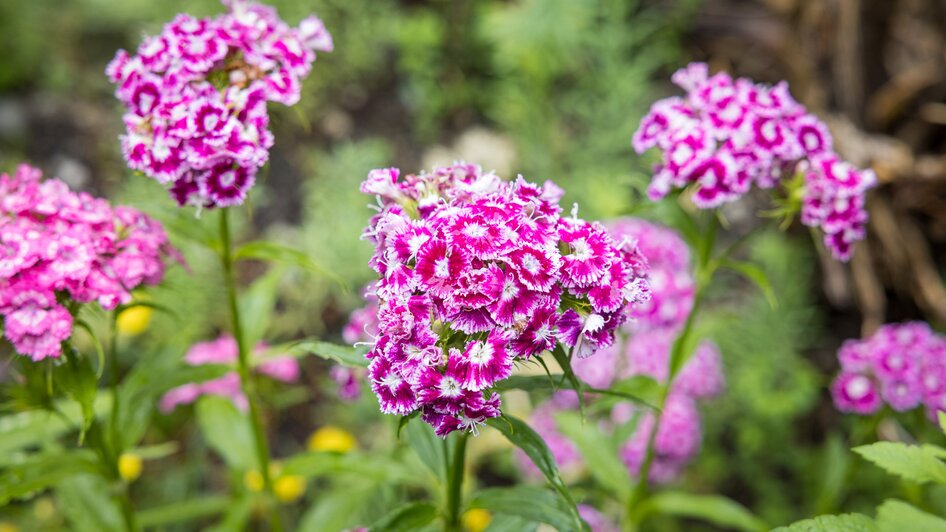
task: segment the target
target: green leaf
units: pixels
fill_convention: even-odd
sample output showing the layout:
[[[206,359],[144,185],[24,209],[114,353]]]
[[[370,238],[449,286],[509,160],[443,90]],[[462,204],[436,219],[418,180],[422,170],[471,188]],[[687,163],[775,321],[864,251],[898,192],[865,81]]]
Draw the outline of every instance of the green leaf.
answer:
[[[576,391],[579,402],[579,409],[584,415],[584,395],[582,392],[585,387],[581,381],[577,377],[572,370],[570,362],[570,357],[566,354],[561,345],[556,345],[552,352],[554,358],[562,369],[566,381],[570,383],[572,389]]]
[[[441,439],[437,437],[431,426],[424,422],[414,421],[407,424],[405,428],[405,437],[411,449],[442,484],[446,481],[445,461],[446,459]]]
[[[517,516],[506,514],[497,514],[493,516],[484,532],[535,532],[539,525],[537,522],[529,521]]]
[[[51,441],[64,434],[81,426],[83,422],[81,407],[71,400],[62,400],[55,403],[54,410],[33,410],[11,414],[0,417],[0,464],[4,464],[14,451]],[[93,408],[96,417],[100,418],[110,412],[112,403],[111,396],[107,391],[97,395]]]
[[[254,441],[248,418],[238,410],[231,400],[227,398],[207,395],[200,398],[197,403],[196,414],[198,424],[205,439],[210,446],[223,457],[230,468],[238,470],[258,470],[259,468],[254,450]]]
[[[347,484],[341,489],[321,493],[314,504],[305,512],[299,522],[298,527],[299,532],[315,532],[347,530],[361,524],[360,513],[377,501],[371,500],[376,496],[378,489],[375,483],[361,483],[353,482]]]
[[[83,474],[74,476],[64,480],[57,485],[55,492],[59,501],[59,507],[70,523],[72,530],[79,532],[106,532],[110,531],[123,532],[125,528],[120,508],[114,499],[108,496],[111,488],[104,479],[98,476]]]
[[[98,379],[95,371],[92,367],[91,362],[70,347],[65,347],[65,362],[55,368],[53,374],[55,383],[72,399],[80,406],[84,423],[80,428],[79,443],[83,442],[85,434],[94,419],[94,404],[97,391],[97,383]]]
[[[218,495],[201,497],[174,502],[165,505],[149,508],[139,511],[137,515],[139,525],[144,528],[164,526],[169,524],[182,523],[221,514],[229,508],[232,503],[231,497]]]
[[[244,339],[247,346],[255,346],[264,339],[265,333],[270,324],[276,305],[278,285],[285,273],[284,268],[271,268],[266,274],[256,279],[239,297],[239,303]]]
[[[877,532],[878,528],[870,518],[864,515],[855,513],[848,513],[850,514],[820,516],[796,522],[788,526],[775,528],[772,532]]]
[[[276,243],[265,241],[252,241],[242,245],[235,250],[233,257],[237,260],[253,259],[285,264],[301,268],[309,271],[327,276],[347,291],[347,285],[344,279],[316,262],[304,252]]]
[[[585,423],[579,414],[572,412],[559,412],[555,417],[559,430],[576,445],[582,456],[585,464],[592,475],[603,487],[617,495],[620,500],[624,500],[629,496],[632,480],[627,469],[618,457],[617,448],[611,442],[610,438],[594,423]]]
[[[543,474],[547,480],[559,495],[571,517],[571,528],[578,530],[583,528],[582,522],[577,510],[576,504],[560,475],[555,459],[545,442],[534,430],[521,420],[512,416],[504,415],[504,416],[487,420],[487,424],[498,430],[514,445],[523,451]]]
[[[527,521],[545,523],[560,531],[571,530],[582,530],[587,526],[580,519],[576,522],[575,518],[567,504],[553,493],[545,489],[533,486],[522,485],[508,488],[489,488],[478,491],[470,504],[471,507],[486,509],[494,514],[515,516]]]
[[[735,271],[739,273],[755,284],[762,292],[764,296],[773,310],[778,309],[778,301],[774,290],[765,272],[757,265],[750,263],[727,259],[722,261],[721,266]]]
[[[931,446],[918,446],[895,442],[878,442],[873,444],[856,447],[852,449],[869,461],[889,472],[915,482],[921,483],[933,481],[942,484],[946,484],[946,465],[940,459],[943,451]]]
[[[349,367],[359,367],[364,368],[368,366],[368,360],[364,358],[365,350],[321,341],[302,341],[289,346],[289,351],[315,355],[328,360],[334,361],[342,365]]]
[[[901,532],[905,530],[912,532],[946,532],[946,520],[934,515],[922,511],[911,505],[900,500],[887,500],[878,508],[876,522],[881,532]]]
[[[231,500],[221,522],[208,530],[208,532],[243,532],[248,529],[247,525],[252,515],[255,502],[254,497],[246,496],[242,496],[235,500]]]
[[[438,513],[436,507],[429,503],[423,502],[415,502],[403,506],[386,515],[369,527],[369,531],[373,532],[377,531],[382,532],[411,532],[419,529],[429,524],[436,518]]]
[[[592,388],[581,384],[580,387],[584,392],[612,397],[619,399],[628,400],[653,409],[659,392],[659,384],[651,377],[639,375],[614,383],[609,389]],[[504,391],[517,389],[529,392],[536,391],[544,391],[575,390],[574,382],[566,378],[565,374],[552,374],[548,375],[514,375],[497,383],[494,389],[498,391]]]
[[[671,491],[663,491],[653,495],[643,502],[642,514],[663,514],[702,520],[720,527],[735,529],[751,532],[769,530],[766,524],[740,504],[726,497],[714,495],[702,495]]]
[[[416,471],[412,471],[397,460],[378,453],[366,454],[354,452],[343,454],[331,452],[306,452],[294,456],[284,461],[282,471],[283,475],[298,475],[308,478],[346,474],[352,474],[364,479],[371,479],[379,483],[383,482],[400,483],[413,486],[423,485],[423,479],[418,477]]]
[[[72,476],[87,473],[102,474],[100,464],[95,454],[88,450],[80,449],[71,451],[57,451],[34,455],[21,462],[12,465],[4,469],[0,475],[0,507],[6,504],[12,499],[24,498],[38,491],[51,487]]]

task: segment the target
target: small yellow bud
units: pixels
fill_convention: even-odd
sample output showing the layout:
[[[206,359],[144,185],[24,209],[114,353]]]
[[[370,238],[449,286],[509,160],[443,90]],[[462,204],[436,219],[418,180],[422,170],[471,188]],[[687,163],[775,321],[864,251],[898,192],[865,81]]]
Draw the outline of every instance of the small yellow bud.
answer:
[[[50,497],[46,496],[42,496],[35,500],[33,509],[36,519],[40,521],[49,521],[55,518],[57,514],[56,506]]]
[[[244,484],[249,491],[260,492],[265,488],[262,474],[256,470],[250,470],[245,473],[244,478]]]
[[[274,494],[279,501],[285,503],[290,503],[299,499],[306,492],[306,482],[304,477],[296,475],[287,475],[276,479],[273,488]]]
[[[153,312],[152,308],[145,306],[134,306],[123,311],[118,315],[116,324],[119,332],[124,335],[129,336],[135,336],[145,331],[149,326]]]
[[[353,435],[343,429],[333,426],[325,426],[313,432],[308,441],[308,449],[311,451],[329,451],[341,453],[347,453],[357,447],[357,441]]]
[[[16,524],[9,522],[3,521],[5,522],[0,522],[0,532],[19,532],[20,530]]]
[[[486,510],[478,508],[473,508],[466,511],[462,516],[462,522],[466,532],[481,532],[486,529],[492,519],[491,513]]]
[[[143,467],[143,462],[140,456],[132,453],[123,453],[118,460],[118,470],[121,478],[128,483],[133,482],[140,477]]]

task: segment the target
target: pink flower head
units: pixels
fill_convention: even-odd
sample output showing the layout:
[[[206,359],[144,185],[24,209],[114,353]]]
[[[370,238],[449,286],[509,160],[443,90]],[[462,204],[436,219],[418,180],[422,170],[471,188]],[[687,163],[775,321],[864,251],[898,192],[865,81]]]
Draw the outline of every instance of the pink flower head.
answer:
[[[319,19],[310,15],[296,29],[285,24],[270,7],[243,0],[224,1],[229,11],[214,18],[199,19],[183,13],[164,26],[160,35],[145,38],[134,56],[121,49],[105,71],[116,87],[116,97],[128,108],[124,120],[127,129],[120,142],[128,165],[169,186],[171,196],[181,205],[220,207],[241,204],[254,183],[258,170],[267,162],[273,142],[266,105],[270,101],[293,105],[299,100],[302,80],[307,76],[318,51],[332,51],[332,39]]]
[[[243,392],[238,372],[230,371],[221,377],[203,382],[185,384],[170,390],[163,395],[159,403],[161,411],[167,413],[172,411],[178,406],[192,403],[205,394],[229,398],[237,408],[245,411],[248,407],[247,399]],[[184,362],[194,367],[208,364],[234,365],[238,358],[238,346],[236,340],[227,334],[218,339],[194,344],[184,356]],[[299,380],[300,370],[297,359],[289,356],[263,357],[269,348],[264,342],[255,347],[254,356],[258,361],[256,371],[275,380],[289,383]]]
[[[846,340],[837,354],[842,369],[831,388],[835,405],[840,411],[866,415],[877,411],[885,404],[899,412],[908,411],[922,404],[935,422],[936,411],[946,411],[944,396],[946,392],[946,338],[934,332],[923,322],[910,322],[898,324],[886,324],[865,340]]]
[[[693,189],[693,201],[699,208],[714,208],[742,197],[754,184],[760,188],[771,188],[796,174],[803,175],[801,219],[804,224],[823,229],[825,244],[839,260],[849,260],[855,242],[863,238],[867,214],[864,208],[866,191],[877,183],[872,171],[859,170],[840,160],[832,151],[832,139],[825,125],[792,98],[785,82],[770,87],[742,78],[733,80],[726,72],[710,76],[706,64],[694,63],[675,73],[672,81],[688,93],[685,98],[671,97],[656,102],[642,121],[632,140],[633,147],[638,154],[657,147],[662,153],[662,161],[656,165],[648,194],[655,201],[678,189]]]
[[[112,207],[107,201],[71,191],[65,183],[57,179],[42,180],[41,171],[22,164],[14,175],[0,174],[0,314],[4,321],[4,334],[18,352],[37,360],[61,355],[61,343],[71,337],[73,318],[63,302],[86,303],[95,301],[108,310],[131,301],[131,291],[144,284],[157,284],[164,277],[164,255],[176,255],[159,223],[129,207]]]
[[[377,336],[368,340],[374,345],[367,355],[371,363],[368,375],[383,412],[405,415],[416,411],[442,435],[459,429],[475,431],[478,424],[499,414],[499,397],[491,390],[511,374],[515,360],[539,356],[560,344],[585,357],[614,342],[614,333],[647,296],[646,263],[636,244],[615,242],[602,226],[573,217],[561,218],[561,189],[551,184],[535,185],[522,178],[508,183],[474,165],[461,164],[408,176],[393,168],[371,171],[360,190],[377,197],[381,208],[363,235],[376,247],[370,264],[380,277],[371,289],[377,296]]]

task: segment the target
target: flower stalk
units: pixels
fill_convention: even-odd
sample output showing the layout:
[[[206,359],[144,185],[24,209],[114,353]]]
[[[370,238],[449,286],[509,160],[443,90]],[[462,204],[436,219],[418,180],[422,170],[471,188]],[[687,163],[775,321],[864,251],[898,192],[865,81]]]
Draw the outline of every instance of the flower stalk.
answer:
[[[453,437],[452,451],[447,439],[444,440],[447,480],[447,521],[445,529],[450,532],[458,532],[462,530],[461,520],[462,498],[462,485],[464,480],[466,445],[469,433],[462,432]]]
[[[655,457],[655,441],[660,428],[662,414],[676,378],[683,365],[687,347],[691,344],[690,338],[693,334],[697,315],[701,308],[705,292],[714,274],[718,261],[713,260],[712,253],[715,244],[719,223],[715,213],[709,219],[705,234],[699,243],[695,280],[695,295],[692,308],[677,339],[674,341],[668,361],[669,366],[666,380],[661,387],[656,406],[658,410],[648,440],[645,457],[640,469],[637,483],[632,491],[628,501],[626,525],[625,529],[629,532],[635,531],[642,520],[643,516],[639,510],[641,502],[648,496],[648,479]],[[724,252],[727,256],[738,246],[732,246]]]
[[[222,208],[219,215],[221,245],[220,254],[225,280],[228,302],[230,308],[232,332],[238,347],[237,369],[243,393],[249,406],[249,415],[256,454],[264,489],[271,503],[274,499],[273,483],[270,471],[270,458],[267,440],[263,428],[255,384],[252,376],[249,358],[250,354],[243,331],[238,302],[234,266],[234,260],[229,222],[228,209]],[[272,530],[280,532],[283,528],[278,508],[274,508],[270,513],[270,523]]]

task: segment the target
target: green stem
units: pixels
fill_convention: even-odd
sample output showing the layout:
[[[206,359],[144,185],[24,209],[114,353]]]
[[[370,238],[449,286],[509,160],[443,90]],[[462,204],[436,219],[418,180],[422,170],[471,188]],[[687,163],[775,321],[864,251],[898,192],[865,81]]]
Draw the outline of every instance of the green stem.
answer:
[[[253,435],[258,464],[266,493],[271,504],[275,500],[270,472],[270,455],[256,395],[255,382],[252,377],[249,358],[250,354],[243,331],[238,303],[233,253],[227,208],[221,208],[220,213],[220,233],[222,248],[220,253],[231,316],[232,332],[238,347],[237,369],[242,391],[248,402],[250,422]],[[270,524],[273,531],[283,531],[280,513],[277,505],[270,513]]]
[[[637,530],[644,516],[639,510],[640,505],[648,494],[648,477],[655,458],[655,441],[659,430],[662,413],[664,409],[675,379],[683,364],[686,346],[689,345],[698,313],[702,305],[705,290],[713,275],[712,251],[715,243],[718,226],[718,220],[714,216],[709,220],[707,231],[699,246],[695,279],[695,294],[693,306],[679,335],[673,343],[668,361],[667,379],[661,387],[653,426],[649,434],[645,456],[640,469],[637,482],[628,500],[625,530],[631,532]]]
[[[447,521],[445,531],[452,532],[462,530],[461,521],[462,484],[464,479],[465,461],[467,434],[464,432],[455,436],[452,452],[444,440],[445,452],[445,457],[447,461]]]
[[[117,356],[117,321],[118,315],[117,311],[112,311],[109,322],[109,341],[108,348],[109,382],[112,398],[110,417],[107,433],[103,439],[103,444],[106,440],[113,450],[112,455],[114,459],[114,468],[119,479],[121,478],[118,461],[123,451],[123,447],[119,441],[118,420],[120,405],[120,400],[118,387],[119,379],[119,370]],[[130,494],[130,486],[123,482],[119,495],[120,506],[127,530],[134,532],[140,530]]]

